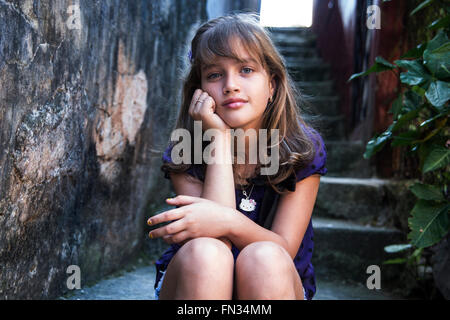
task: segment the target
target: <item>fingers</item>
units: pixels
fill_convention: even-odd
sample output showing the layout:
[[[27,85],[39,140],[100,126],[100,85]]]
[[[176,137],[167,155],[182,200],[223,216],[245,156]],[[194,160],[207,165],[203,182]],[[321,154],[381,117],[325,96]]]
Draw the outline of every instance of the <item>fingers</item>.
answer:
[[[203,92],[201,89],[196,89],[194,92],[191,102],[188,112],[191,117],[195,119],[194,116],[194,110],[196,106],[197,102],[199,99],[199,98]]]
[[[203,109],[205,109],[204,106],[205,103],[209,97],[208,93],[204,92],[199,96],[199,97],[197,101],[195,102],[194,109],[194,114],[201,114]]]
[[[202,117],[199,115],[206,113],[209,109],[204,107],[207,106],[213,106],[214,108],[215,104],[214,100],[207,92],[200,90],[202,89],[198,89],[194,92],[188,112],[191,117],[195,120],[201,120]]]
[[[209,200],[199,197],[197,197],[185,195],[179,195],[174,198],[172,198],[166,199],[168,203],[168,204],[176,206],[183,206],[198,202],[204,201],[208,201]]]
[[[151,231],[148,236],[152,239],[166,236],[167,235],[174,235],[178,233],[183,231],[185,228],[185,221],[184,219],[180,219],[165,226]]]
[[[192,239],[186,231],[183,231],[179,233],[174,235],[169,235],[163,236],[163,240],[167,243],[169,244],[173,244],[175,243],[181,245],[181,246]]]
[[[181,219],[184,215],[183,210],[179,208],[169,210],[154,216],[148,219],[147,224],[151,226],[165,222]]]

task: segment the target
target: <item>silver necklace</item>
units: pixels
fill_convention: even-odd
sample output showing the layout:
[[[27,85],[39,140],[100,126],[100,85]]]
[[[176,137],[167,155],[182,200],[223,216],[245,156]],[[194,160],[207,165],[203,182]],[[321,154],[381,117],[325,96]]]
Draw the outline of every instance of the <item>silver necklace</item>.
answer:
[[[239,208],[247,212],[250,212],[255,210],[256,206],[256,202],[255,200],[250,198],[251,194],[253,190],[254,184],[252,184],[252,187],[248,196],[246,190],[242,189],[242,185],[240,185],[242,190],[242,192],[245,197],[246,198],[242,198],[240,204],[239,203]]]

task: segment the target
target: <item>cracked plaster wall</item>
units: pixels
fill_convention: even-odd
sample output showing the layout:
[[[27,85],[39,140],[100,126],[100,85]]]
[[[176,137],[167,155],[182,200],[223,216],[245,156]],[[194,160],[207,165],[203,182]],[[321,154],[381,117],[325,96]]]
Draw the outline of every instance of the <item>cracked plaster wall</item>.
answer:
[[[180,86],[180,70],[184,64],[185,46],[192,26],[205,17],[205,3],[185,0],[129,1],[76,1],[0,0],[0,299],[27,299],[54,298],[66,292],[67,266],[80,265],[82,286],[121,267],[137,254],[145,238],[144,227],[150,205],[161,203],[170,189],[159,169],[161,154],[175,120]]]

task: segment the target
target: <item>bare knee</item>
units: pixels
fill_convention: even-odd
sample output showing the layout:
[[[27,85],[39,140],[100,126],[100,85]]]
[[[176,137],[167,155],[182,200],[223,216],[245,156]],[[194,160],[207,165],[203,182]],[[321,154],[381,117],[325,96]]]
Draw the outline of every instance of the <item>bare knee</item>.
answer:
[[[255,270],[255,266],[257,266],[258,270],[265,273],[271,273],[275,272],[277,273],[285,271],[290,268],[291,259],[288,253],[279,245],[270,241],[261,241],[259,242],[255,242],[245,247],[240,253],[236,262],[236,269],[242,271],[247,271],[251,272]]]
[[[160,296],[161,299],[230,299],[232,292],[234,261],[232,253],[222,241],[216,239],[203,237],[191,240],[182,246],[178,251],[168,266],[166,276],[162,285]]]
[[[238,299],[295,299],[296,295],[296,287],[301,284],[291,258],[287,251],[279,245],[273,242],[267,241],[262,241],[253,243],[244,248],[239,255],[236,262],[236,295]],[[294,275],[298,278],[297,281]]]
[[[202,237],[191,240],[182,246],[177,254],[182,262],[183,266],[186,271],[190,269],[198,270],[204,272],[209,268],[217,271],[218,269],[222,267],[226,268],[233,267],[234,260],[231,252],[227,246],[221,241],[217,239],[205,237]]]

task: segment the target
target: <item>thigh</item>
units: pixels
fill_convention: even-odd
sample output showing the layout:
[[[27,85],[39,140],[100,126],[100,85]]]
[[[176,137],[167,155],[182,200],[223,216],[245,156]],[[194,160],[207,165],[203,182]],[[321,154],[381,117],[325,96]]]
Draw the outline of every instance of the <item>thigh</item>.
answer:
[[[216,272],[224,274],[228,269],[232,270],[234,261],[231,251],[228,248],[222,241],[211,238],[198,238],[190,241],[183,245],[177,252],[171,260],[166,270],[161,286],[160,295],[159,297],[161,300],[166,299],[174,299],[177,292],[177,287],[181,282],[185,283],[191,280],[187,275],[186,269],[207,269],[208,260],[218,261],[222,261],[221,265],[224,269],[222,273],[218,267],[214,268]],[[199,258],[198,251],[202,252]]]
[[[305,292],[300,276],[297,270],[293,260],[289,253],[283,248],[284,247],[279,246],[281,250],[284,254],[286,261],[286,262],[289,266],[290,273],[292,277],[293,281],[295,296],[296,296],[295,300],[305,300],[304,292]]]
[[[275,285],[292,285],[295,295],[295,299],[300,300],[304,299],[303,288],[302,282],[292,258],[286,250],[282,246],[270,241],[263,241],[253,243],[244,248],[239,255],[236,265],[236,273],[241,275],[240,279],[235,278],[235,297],[236,295],[236,288],[245,286],[244,282],[253,281],[260,283],[270,280],[265,275],[266,273],[283,275],[283,280],[278,277],[273,277],[269,278],[278,283]],[[255,268],[264,273],[259,277],[252,277],[255,273]],[[237,281],[244,281],[239,287]]]
[[[159,298],[160,300],[173,299],[175,295],[176,285],[179,276],[181,272],[182,266],[177,261],[176,257],[179,251],[178,251],[171,260],[164,274],[160,287]]]

